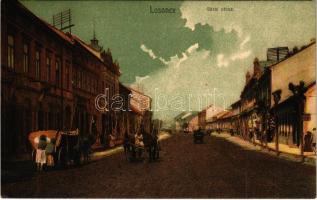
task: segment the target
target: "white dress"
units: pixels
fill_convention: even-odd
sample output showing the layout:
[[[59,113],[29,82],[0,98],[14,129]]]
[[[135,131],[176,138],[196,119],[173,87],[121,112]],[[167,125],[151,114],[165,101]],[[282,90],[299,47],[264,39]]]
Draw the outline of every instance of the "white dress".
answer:
[[[46,162],[46,157],[45,150],[37,149],[36,152],[36,163],[38,163],[45,164]]]

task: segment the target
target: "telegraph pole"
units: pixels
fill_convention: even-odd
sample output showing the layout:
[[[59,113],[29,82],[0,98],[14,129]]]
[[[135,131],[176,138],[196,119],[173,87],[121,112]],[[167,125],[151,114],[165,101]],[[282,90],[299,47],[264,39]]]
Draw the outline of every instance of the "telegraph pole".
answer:
[[[281,93],[282,91],[280,90],[278,90],[272,93],[274,102],[274,112],[273,112],[274,114],[275,128],[274,127],[275,133],[275,138],[276,152],[278,156],[280,154],[279,149],[279,142],[278,125],[277,108],[277,106],[281,98]]]

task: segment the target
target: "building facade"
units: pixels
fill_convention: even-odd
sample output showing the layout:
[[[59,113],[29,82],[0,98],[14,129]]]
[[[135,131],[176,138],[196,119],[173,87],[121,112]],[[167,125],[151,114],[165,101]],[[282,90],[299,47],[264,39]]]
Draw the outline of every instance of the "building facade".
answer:
[[[1,21],[2,25],[1,36],[2,43],[1,50],[1,88],[2,140],[2,154],[5,158],[10,155],[28,151],[31,148],[27,140],[27,136],[31,131],[49,129],[65,129],[71,120],[71,113],[73,110],[73,91],[71,79],[72,69],[72,49],[73,42],[68,37],[64,37],[60,31],[48,25],[43,21],[38,18],[19,3],[15,1],[2,1],[2,12]]]
[[[277,144],[285,144],[291,147],[302,147],[304,143],[304,137],[309,132],[313,133],[316,128],[316,103],[315,48],[316,48],[315,40],[304,46],[299,50],[295,47],[293,52],[289,52],[287,47],[269,49],[267,53],[268,57],[268,61],[259,61],[255,59],[253,65],[253,74],[246,72],[246,83],[240,96],[240,100],[231,105],[230,110],[232,114],[221,112],[215,115],[207,121],[207,125],[215,130],[219,129],[225,131],[236,129],[238,134],[245,139],[254,141],[256,139],[260,140],[262,144],[269,142],[274,142]],[[271,123],[274,122],[274,127]]]
[[[113,101],[112,97],[119,93],[119,78],[120,74],[119,65],[112,57],[110,50],[105,51],[99,45],[95,36],[88,45],[78,37],[72,34],[62,32],[36,16],[17,1],[3,1],[1,21],[2,25],[1,36],[1,107],[2,157],[7,158],[32,150],[27,140],[29,132],[40,130],[69,130],[78,128],[81,135],[93,134],[102,146],[107,144],[107,135],[119,132],[118,123],[119,113],[113,111],[103,112],[98,111],[95,106],[95,99],[97,95],[106,93],[109,97],[109,105]]]
[[[271,89],[272,93],[280,90],[280,100],[276,106],[272,97],[270,106],[276,114],[277,120],[277,130],[279,137],[279,142],[294,147],[299,147],[304,135],[308,131],[312,131],[312,129],[316,127],[316,120],[312,120],[317,116],[314,110],[313,111],[314,105],[312,102],[316,95],[315,86],[316,81],[315,72],[315,68],[316,64],[315,59],[315,51],[316,46],[315,41],[295,52],[286,59],[270,67],[271,73]],[[290,89],[289,84],[291,83],[298,86],[302,80],[306,91],[305,94],[306,100],[300,101],[296,98]],[[310,115],[310,119],[306,121],[302,119],[304,114]]]

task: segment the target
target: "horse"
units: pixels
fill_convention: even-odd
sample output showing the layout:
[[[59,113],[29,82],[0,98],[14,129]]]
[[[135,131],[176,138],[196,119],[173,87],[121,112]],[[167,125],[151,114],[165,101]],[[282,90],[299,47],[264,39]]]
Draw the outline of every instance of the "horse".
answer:
[[[124,152],[128,161],[135,161],[141,158],[143,152],[148,152],[149,162],[156,160],[159,158],[159,152],[158,140],[156,135],[152,135],[145,132],[142,133],[144,147],[142,146],[136,146],[135,143],[135,137],[131,137],[131,136],[127,134],[125,135],[124,146]]]
[[[142,133],[143,137],[143,141],[145,150],[148,152],[149,158],[149,162],[157,160],[159,157],[159,150],[158,139],[157,135],[153,135],[145,132]]]

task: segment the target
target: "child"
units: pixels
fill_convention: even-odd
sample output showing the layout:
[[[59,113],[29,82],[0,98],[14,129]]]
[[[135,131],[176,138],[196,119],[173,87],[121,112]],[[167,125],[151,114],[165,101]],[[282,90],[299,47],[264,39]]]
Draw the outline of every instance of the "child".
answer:
[[[45,153],[47,157],[47,166],[52,167],[54,167],[54,158],[53,156],[55,152],[55,140],[54,138],[48,143],[47,144],[45,149]]]
[[[38,147],[36,153],[36,157],[37,169],[38,171],[42,171],[43,170],[43,166],[46,162],[46,158],[45,149],[47,144],[47,140],[45,135],[41,135],[39,139]]]

